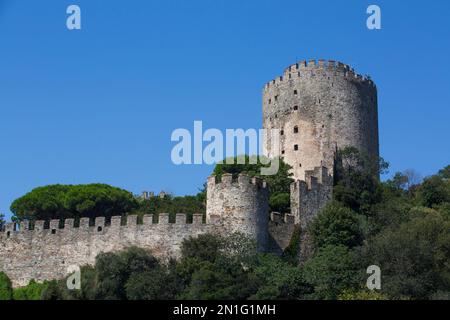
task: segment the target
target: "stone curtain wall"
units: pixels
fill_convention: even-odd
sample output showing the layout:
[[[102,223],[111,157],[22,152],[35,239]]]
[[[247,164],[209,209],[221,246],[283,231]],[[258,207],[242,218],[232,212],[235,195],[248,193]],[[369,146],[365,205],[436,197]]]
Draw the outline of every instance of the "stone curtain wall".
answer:
[[[301,224],[301,258],[310,250],[308,239],[305,231],[310,221],[331,197],[332,179],[326,168],[320,167],[306,172],[307,181],[296,181],[291,186],[291,198],[292,214],[271,213],[269,220],[268,199],[268,190],[264,181],[241,174],[234,179],[231,174],[224,174],[220,181],[214,176],[208,178],[207,195],[207,210],[206,223],[202,222],[203,216],[199,214],[193,215],[193,223],[187,223],[186,214],[176,214],[176,223],[169,223],[169,214],[159,214],[159,221],[155,223],[152,215],[144,215],[142,224],[137,224],[137,216],[128,216],[122,225],[120,216],[112,217],[110,224],[106,225],[103,217],[96,218],[93,226],[89,226],[89,218],[81,218],[79,227],[74,227],[74,219],[66,219],[63,228],[59,228],[60,220],[51,220],[46,228],[44,221],[36,221],[32,231],[28,222],[21,222],[20,227],[13,223],[7,224],[0,234],[0,271],[4,271],[11,279],[15,287],[26,285],[32,279],[39,281],[62,278],[67,275],[69,266],[93,265],[97,255],[102,252],[114,252],[133,246],[137,246],[151,250],[154,255],[164,260],[179,256],[181,244],[184,239],[206,233],[227,235],[238,231],[256,239],[259,250],[281,254],[289,244],[296,225]]]
[[[137,224],[137,216],[133,215],[127,217],[126,224],[121,225],[121,216],[112,217],[110,225],[106,225],[103,217],[96,218],[94,226],[89,226],[89,218],[81,218],[79,227],[74,227],[74,219],[66,219],[63,228],[59,228],[60,220],[51,220],[47,228],[44,221],[36,221],[32,231],[28,222],[23,222],[19,227],[13,223],[8,224],[0,234],[0,271],[4,271],[11,279],[15,287],[26,285],[32,279],[39,281],[62,278],[67,275],[69,266],[93,265],[98,254],[102,252],[114,252],[133,246],[149,249],[157,257],[166,260],[170,257],[178,258],[180,252],[181,244],[184,239],[206,233],[226,235],[236,232],[240,232],[255,238],[261,251],[267,251],[268,231],[268,191],[265,182],[257,178],[252,178],[242,174],[234,180],[231,175],[224,174],[221,181],[216,181],[216,177],[209,177],[208,182],[207,223],[203,223],[203,214],[194,214],[192,223],[187,223],[186,214],[176,214],[176,223],[169,223],[169,214],[159,214],[159,221],[154,224],[152,215],[144,215],[142,224]]]
[[[0,233],[0,271],[4,271],[11,279],[14,287],[26,285],[32,278],[39,281],[62,278],[66,275],[70,265],[82,266],[88,264],[94,264],[95,258],[99,253],[117,251],[132,246],[137,246],[151,250],[154,255],[163,259],[170,257],[177,257],[180,252],[180,246],[183,239],[212,231],[211,226],[202,223],[202,214],[194,215],[192,223],[186,223],[186,214],[177,214],[175,223],[169,223],[169,214],[159,214],[159,223],[152,223],[153,215],[146,215],[142,224],[137,224],[137,216],[128,216],[126,225],[121,225],[121,217],[112,217],[111,225],[105,227],[104,218],[97,218],[94,226],[90,227],[88,218],[82,218],[79,227],[74,228],[72,219],[66,219],[64,229],[58,229],[59,220],[50,221],[50,229],[44,229],[44,221],[36,221],[34,230],[27,230],[27,224],[22,224],[20,230],[14,231],[14,224],[9,224],[4,231]]]
[[[268,129],[274,128],[284,131],[280,138],[280,148],[279,152],[286,162],[292,166],[295,179],[305,179],[305,171],[320,166],[325,166],[332,172],[335,152],[337,148],[352,146],[373,156],[378,156],[378,127],[377,90],[375,85],[369,78],[359,75],[349,66],[336,61],[312,60],[308,62],[303,61],[288,67],[283,74],[265,85],[263,91],[263,128]],[[271,142],[269,137],[265,142],[266,154],[271,157],[277,154],[276,150],[271,150]]]

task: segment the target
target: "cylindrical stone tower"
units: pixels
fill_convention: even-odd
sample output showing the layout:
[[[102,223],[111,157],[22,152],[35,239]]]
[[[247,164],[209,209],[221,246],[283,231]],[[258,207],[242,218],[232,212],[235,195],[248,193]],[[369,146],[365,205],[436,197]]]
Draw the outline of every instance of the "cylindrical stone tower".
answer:
[[[312,60],[308,62],[303,61],[290,66],[285,70],[283,75],[266,84],[263,91],[263,129],[280,129],[280,150],[273,150],[270,135],[265,141],[266,156],[273,157],[279,155],[289,164],[293,167],[294,178],[304,180],[306,170],[312,170],[316,167],[326,166],[333,175],[334,158],[336,150],[349,146],[355,147],[362,152],[375,157],[379,156],[378,129],[377,93],[376,85],[368,78],[355,73],[353,69],[346,65],[339,62],[320,60]]]
[[[265,182],[258,178],[251,178],[245,174],[240,174],[235,180],[231,174],[226,173],[221,176],[220,182],[216,176],[209,176],[207,183],[207,196],[206,221],[214,226],[217,231],[222,234],[228,234],[236,232],[240,232],[254,238],[260,251],[266,251],[268,239],[268,220],[269,216],[268,193],[268,189]]]

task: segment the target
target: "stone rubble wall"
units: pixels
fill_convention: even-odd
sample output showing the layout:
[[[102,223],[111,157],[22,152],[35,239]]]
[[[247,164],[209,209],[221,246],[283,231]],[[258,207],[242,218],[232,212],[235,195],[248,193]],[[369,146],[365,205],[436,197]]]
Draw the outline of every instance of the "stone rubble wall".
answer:
[[[126,225],[121,225],[121,216],[112,217],[110,225],[105,225],[105,217],[95,218],[95,226],[89,226],[89,218],[82,218],[79,227],[74,227],[73,219],[66,219],[63,229],[58,228],[59,220],[50,220],[49,229],[44,228],[44,221],[36,221],[33,230],[29,230],[27,222],[22,223],[19,229],[15,224],[8,224],[3,232],[0,232],[0,270],[6,273],[12,281],[14,287],[26,285],[32,279],[39,281],[62,278],[67,274],[69,266],[93,265],[98,254],[102,252],[114,252],[133,246],[149,249],[156,256],[163,259],[179,256],[181,242],[188,237],[211,232],[212,226],[202,222],[203,214],[197,214],[193,215],[193,223],[186,223],[186,214],[176,214],[176,223],[169,223],[169,214],[159,214],[159,222],[154,224],[152,215],[144,215],[143,224],[137,224],[137,216],[132,215],[127,217]]]

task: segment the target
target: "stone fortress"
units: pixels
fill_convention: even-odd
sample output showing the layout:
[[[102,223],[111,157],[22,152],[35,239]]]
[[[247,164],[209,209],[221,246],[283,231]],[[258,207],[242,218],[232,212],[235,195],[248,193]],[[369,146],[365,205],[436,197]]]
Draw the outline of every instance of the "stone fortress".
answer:
[[[280,150],[274,150],[269,136],[265,142],[266,155],[270,157],[279,155],[292,166],[295,180],[291,186],[291,214],[269,213],[267,184],[262,180],[241,174],[237,177],[225,173],[219,180],[215,175],[208,178],[207,187],[206,220],[201,213],[194,215],[192,223],[187,223],[186,214],[177,214],[175,223],[169,223],[169,215],[163,213],[156,217],[144,215],[142,223],[138,223],[137,216],[129,215],[124,222],[121,216],[113,217],[107,225],[104,217],[96,218],[93,226],[89,224],[89,218],[82,218],[79,225],[75,227],[73,219],[66,219],[61,229],[59,220],[52,220],[47,225],[44,221],[8,223],[0,233],[0,271],[4,271],[11,279],[14,286],[24,286],[32,279],[39,281],[61,278],[67,275],[70,266],[93,264],[98,253],[116,251],[132,246],[137,246],[149,249],[157,256],[164,259],[178,256],[183,239],[205,233],[222,234],[243,232],[256,240],[259,250],[280,253],[288,246],[295,230],[300,230],[300,242],[299,259],[304,260],[310,253],[311,248],[306,230],[310,221],[331,198],[333,182],[333,170],[336,150],[350,145],[373,156],[378,156],[377,88],[369,78],[359,75],[349,66],[336,61],[312,60],[297,63],[288,67],[283,74],[265,85],[263,91],[263,128],[280,130]]]

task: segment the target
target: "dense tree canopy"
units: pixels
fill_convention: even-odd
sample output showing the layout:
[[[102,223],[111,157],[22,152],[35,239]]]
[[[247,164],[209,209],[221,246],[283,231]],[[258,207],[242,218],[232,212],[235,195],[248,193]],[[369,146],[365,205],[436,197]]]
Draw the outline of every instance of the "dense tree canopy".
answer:
[[[89,184],[87,185],[51,185],[43,187],[38,187],[12,203],[11,208],[15,218],[19,220],[26,219],[32,220],[39,219],[45,220],[70,218],[103,216],[107,217],[125,214],[133,209],[137,208],[137,202],[130,192],[104,184]]]
[[[339,245],[351,248],[362,244],[363,237],[361,225],[357,213],[337,202],[331,202],[323,209],[312,223],[310,228],[315,247],[324,247],[328,245],[340,246]]]
[[[424,210],[416,217],[403,223],[398,227],[388,227],[371,239],[368,244],[363,247],[360,261],[381,266],[383,278],[383,291],[393,298],[407,298],[412,297],[420,299],[427,299],[437,292],[442,291],[450,292],[450,221],[445,219],[437,212]]]
[[[303,268],[304,279],[313,287],[313,292],[308,296],[313,299],[337,299],[338,295],[345,290],[358,287],[361,280],[358,273],[358,267],[355,253],[345,246],[336,246],[328,245],[318,249],[317,253],[309,260],[305,264]]]

